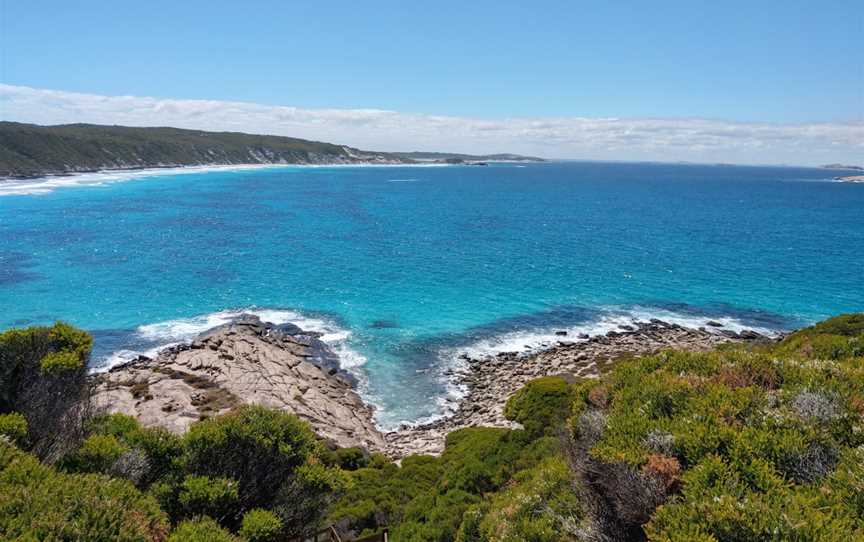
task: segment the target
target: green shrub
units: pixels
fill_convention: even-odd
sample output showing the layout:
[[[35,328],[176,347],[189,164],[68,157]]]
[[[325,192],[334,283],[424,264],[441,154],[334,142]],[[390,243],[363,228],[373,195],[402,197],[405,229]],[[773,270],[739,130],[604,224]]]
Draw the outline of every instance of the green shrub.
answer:
[[[248,542],[279,542],[283,527],[280,519],[270,511],[261,509],[252,509],[243,516],[242,523],[239,534]]]
[[[404,458],[400,466],[390,463],[380,467],[368,467],[349,473],[352,483],[349,489],[335,504],[330,513],[329,522],[342,524],[345,532],[365,535],[374,533],[386,526],[396,525],[402,521],[405,508],[412,499],[426,493],[432,492],[442,472],[440,459],[430,456],[416,455]]]
[[[107,473],[111,467],[129,448],[112,435],[106,435],[94,434],[85,439],[80,448],[62,461],[63,468],[70,471],[79,472]]]
[[[314,530],[321,517],[326,513],[330,501],[345,487],[346,479],[339,469],[323,467],[319,458],[320,446],[309,426],[293,415],[259,406],[242,406],[228,414],[193,424],[183,440],[184,455],[183,461],[186,472],[198,475],[236,480],[238,484],[238,515],[253,508],[272,508],[283,522],[287,536],[298,536]]]
[[[88,379],[86,367],[92,345],[92,339],[88,334],[64,323],[59,322],[50,327],[32,327],[24,329],[13,329],[0,333],[0,414],[16,411],[26,418],[28,426],[27,448],[40,458],[54,461],[76,447],[83,436],[84,423],[90,412]]]
[[[576,492],[574,477],[565,461],[559,457],[550,457],[531,469],[519,472],[505,490],[493,496],[488,506],[464,517],[458,540],[470,541],[483,540],[502,542],[563,542],[573,540],[585,526],[587,516]]]
[[[459,489],[478,495],[495,490],[508,480],[517,469],[530,467],[531,460],[524,461],[523,455],[532,441],[524,431],[515,431],[499,428],[478,427],[461,429],[448,434],[445,441],[445,449],[441,457],[443,463],[442,477],[438,483],[442,490]],[[535,454],[528,453],[528,458]]]
[[[167,430],[159,427],[149,428],[141,427],[137,420],[133,417],[121,414],[113,414],[95,418],[90,424],[90,431],[95,434],[109,435],[114,437],[131,449],[140,451],[147,459],[147,471],[139,481],[139,486],[146,487],[155,481],[167,476],[181,477],[181,461],[183,450],[181,438]]]
[[[519,471],[531,468],[546,458],[559,453],[560,445],[556,437],[531,438],[525,430],[482,428],[467,428],[452,432],[447,436],[445,449],[440,458],[425,456],[408,456],[401,461],[401,467],[391,464],[376,468],[361,468],[351,474],[353,485],[331,510],[330,521],[339,525],[346,535],[369,535],[389,525],[394,540],[419,541],[433,540],[453,541],[463,521],[463,515],[481,505],[485,496],[501,489]]]
[[[56,374],[76,370],[83,368],[83,361],[77,353],[65,351],[59,352],[52,352],[45,355],[40,362],[40,368],[43,373],[50,374]]]
[[[864,313],[839,315],[791,334],[775,347],[770,349],[774,352],[785,355],[793,355],[805,358],[838,360],[839,359],[864,356]]]
[[[365,449],[356,447],[350,448],[340,448],[334,451],[335,464],[345,470],[353,471],[368,466],[370,462],[370,455]]]
[[[201,517],[185,521],[177,525],[168,539],[168,542],[241,542],[241,540],[222,528],[216,521],[208,517]]]
[[[855,336],[864,335],[864,313],[852,313],[839,315],[823,321],[795,333],[791,336],[800,335],[830,335]]]
[[[651,519],[647,529],[650,540],[679,541],[845,540],[861,538],[864,521],[859,494],[864,484],[859,450],[864,446],[864,364],[856,350],[864,321],[859,314],[835,319],[791,335],[779,344],[728,348],[708,353],[667,352],[620,364],[597,385],[605,390],[602,400],[593,401],[588,393],[578,393],[574,404],[573,453],[595,502],[606,502],[604,516],[614,520],[604,527],[606,537],[628,537]],[[587,423],[586,416],[602,420],[602,424]]]
[[[187,476],[182,482],[178,496],[178,502],[185,517],[208,516],[222,522],[236,514],[238,499],[237,482],[223,478],[211,478],[204,476]]]
[[[90,542],[118,542],[165,541],[168,530],[167,519],[152,498],[143,495],[128,482],[92,474],[83,475],[59,473],[52,468],[41,464],[33,457],[8,444],[0,443],[0,540],[86,540]]]
[[[574,397],[573,388],[562,377],[542,377],[529,382],[508,399],[503,413],[507,419],[520,423],[531,436],[545,435],[553,435],[570,415],[570,406]]]
[[[26,443],[27,431],[27,422],[23,415],[14,412],[7,414],[0,414],[0,436],[5,436],[13,443],[20,445]]]
[[[441,493],[430,493],[424,494],[412,500],[406,508],[402,522],[393,529],[392,536],[394,540],[410,542],[444,542],[454,540],[463,516],[468,509],[480,502],[481,497],[458,489],[454,489]]]
[[[344,493],[350,486],[350,480],[347,475],[337,468],[327,467],[315,461],[301,466],[283,483],[271,509],[279,517],[288,535],[297,536],[307,535],[318,530],[321,526],[321,520],[333,501]]]

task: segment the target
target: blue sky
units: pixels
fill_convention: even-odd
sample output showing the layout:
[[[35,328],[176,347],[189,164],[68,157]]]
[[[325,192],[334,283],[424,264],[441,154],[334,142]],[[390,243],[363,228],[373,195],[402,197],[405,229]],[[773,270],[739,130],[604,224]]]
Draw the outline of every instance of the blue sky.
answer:
[[[699,119],[763,123],[861,123],[864,119],[864,4],[860,0],[802,1],[508,2],[346,2],[94,1],[0,0],[0,81],[7,85],[94,95],[213,100],[306,108],[372,109],[489,120],[558,118]],[[19,121],[24,113],[6,102],[2,115]]]

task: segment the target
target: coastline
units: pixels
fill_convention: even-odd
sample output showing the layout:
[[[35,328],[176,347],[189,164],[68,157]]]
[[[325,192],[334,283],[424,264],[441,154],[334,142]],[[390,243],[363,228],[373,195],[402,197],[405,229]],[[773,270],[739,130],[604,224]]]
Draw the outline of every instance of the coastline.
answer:
[[[159,426],[178,434],[185,433],[194,421],[223,414],[242,404],[256,404],[293,413],[310,424],[319,436],[342,447],[361,446],[374,450],[384,448],[384,440],[373,419],[374,407],[363,402],[356,390],[356,382],[351,375],[339,367],[339,362],[318,332],[304,330],[293,324],[271,324],[251,314],[242,314],[232,322],[217,326],[197,335],[191,342],[162,349],[155,357],[142,356],[92,376],[95,383],[94,403],[107,413],[120,413],[133,416],[144,426]]]
[[[49,193],[58,188],[88,186],[95,186],[150,177],[176,175],[268,169],[347,168],[360,167],[383,168],[409,167],[414,168],[449,167],[453,164],[433,163],[333,162],[335,163],[264,163],[175,166],[171,165],[102,169],[50,174],[34,176],[8,177],[0,177],[0,197],[12,195],[39,195]]]
[[[530,380],[545,376],[560,376],[568,380],[600,377],[617,359],[645,355],[667,348],[702,351],[730,342],[772,339],[748,329],[737,334],[715,321],[708,327],[694,329],[656,319],[619,325],[615,330],[591,336],[569,336],[566,331],[557,331],[558,342],[541,351],[507,352],[481,357],[461,356],[458,366],[446,372],[453,384],[466,390],[451,412],[429,423],[405,425],[387,432],[374,422],[375,407],[364,401],[358,392],[356,380],[341,366],[330,345],[320,340],[320,332],[304,330],[294,324],[271,324],[252,314],[242,314],[235,320],[200,333],[191,342],[162,349],[153,357],[142,356],[93,376],[97,383],[96,403],[109,412],[120,412],[137,418],[143,425],[164,427],[176,433],[184,433],[195,420],[225,413],[242,403],[260,404],[294,413],[311,424],[319,435],[339,446],[361,446],[396,460],[412,454],[441,454],[447,433],[466,427],[519,427],[502,416],[507,399]]]
[[[463,357],[464,365],[451,373],[458,384],[464,385],[467,390],[452,413],[429,423],[403,426],[384,435],[387,445],[385,454],[395,459],[413,454],[441,454],[447,433],[467,427],[480,426],[513,428],[519,425],[504,419],[503,410],[509,397],[529,381],[544,376],[560,376],[569,381],[585,378],[597,378],[620,359],[647,355],[670,348],[692,351],[706,351],[729,342],[776,340],[781,337],[769,337],[748,329],[739,333],[725,329],[715,321],[710,331],[706,328],[694,329],[656,319],[646,322],[637,322],[600,335],[575,337],[561,335],[557,344],[547,349],[534,353],[505,352],[482,358]]]

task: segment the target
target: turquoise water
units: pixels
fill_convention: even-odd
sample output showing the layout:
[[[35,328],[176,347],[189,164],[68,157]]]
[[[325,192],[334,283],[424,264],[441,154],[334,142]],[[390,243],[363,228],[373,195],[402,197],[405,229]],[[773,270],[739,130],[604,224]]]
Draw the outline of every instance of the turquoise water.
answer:
[[[460,391],[448,385],[447,371],[459,354],[537,348],[554,339],[554,330],[599,332],[635,318],[658,316],[695,324],[717,318],[731,328],[787,329],[843,311],[864,310],[864,185],[830,182],[831,172],[814,169],[579,162],[477,167],[289,167],[146,176],[98,185],[54,187],[39,195],[0,190],[0,328],[64,319],[95,332],[94,366],[104,366],[185,338],[252,308],[270,320],[291,321],[321,331],[359,378],[363,393],[380,407],[379,420],[386,425],[440,414]],[[90,178],[116,181],[122,174]]]

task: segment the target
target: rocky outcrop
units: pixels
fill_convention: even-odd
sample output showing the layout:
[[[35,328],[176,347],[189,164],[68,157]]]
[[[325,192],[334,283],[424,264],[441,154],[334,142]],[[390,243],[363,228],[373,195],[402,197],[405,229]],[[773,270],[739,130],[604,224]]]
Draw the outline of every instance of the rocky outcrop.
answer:
[[[99,375],[95,398],[97,405],[111,412],[118,412],[134,416],[145,426],[162,426],[176,433],[183,433],[197,420],[224,413],[241,403],[257,404],[290,412],[309,422],[317,434],[341,446],[362,446],[375,450],[384,448],[383,437],[374,424],[372,407],[365,405],[354,389],[350,377],[338,370],[338,361],[316,336],[292,325],[278,326],[261,322],[257,317],[247,315],[234,322],[205,332],[190,344],[165,349],[152,359],[143,357]]]
[[[466,393],[451,416],[431,423],[413,427],[407,426],[385,435],[387,443],[386,454],[395,458],[417,453],[437,454],[443,451],[445,434],[461,428],[481,426],[514,427],[503,415],[504,404],[511,395],[529,381],[542,376],[561,376],[569,380],[596,377],[617,360],[628,357],[644,355],[671,348],[695,351],[708,351],[725,342],[770,339],[752,331],[737,333],[727,330],[711,332],[705,329],[692,329],[656,320],[649,322],[636,322],[632,325],[621,326],[621,330],[594,337],[580,336],[578,341],[563,340],[553,347],[535,354],[525,355],[514,352],[507,352],[483,359],[463,358],[463,366],[453,372],[453,378],[465,387]]]
[[[853,176],[847,176],[835,177],[835,180],[838,180],[846,182],[857,183],[864,183],[864,175],[855,175]]]

